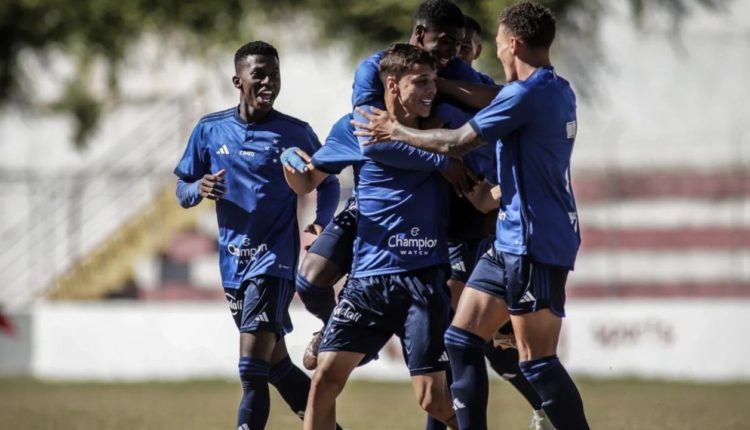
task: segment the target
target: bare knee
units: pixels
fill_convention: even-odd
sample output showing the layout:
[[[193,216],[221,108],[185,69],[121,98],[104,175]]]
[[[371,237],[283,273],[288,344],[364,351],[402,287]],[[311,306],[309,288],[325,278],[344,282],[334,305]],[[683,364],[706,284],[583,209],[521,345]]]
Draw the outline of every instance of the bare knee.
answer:
[[[336,283],[340,279],[343,274],[342,270],[335,264],[329,260],[317,254],[308,253],[303,260],[299,269],[299,275],[303,277],[313,285],[320,287],[329,287]]]
[[[313,376],[311,383],[311,391],[324,392],[329,395],[337,395],[342,392],[347,382],[348,376],[329,367],[318,367]]]

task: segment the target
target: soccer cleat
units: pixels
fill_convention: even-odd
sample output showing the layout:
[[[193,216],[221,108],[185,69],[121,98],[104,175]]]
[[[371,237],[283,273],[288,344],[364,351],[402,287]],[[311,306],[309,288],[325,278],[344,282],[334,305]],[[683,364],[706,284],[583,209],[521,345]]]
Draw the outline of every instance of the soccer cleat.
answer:
[[[308,370],[314,370],[317,366],[317,360],[318,352],[323,336],[323,330],[313,333],[313,337],[306,347],[303,357],[303,366]]]
[[[530,429],[535,430],[556,430],[552,424],[544,411],[540,409],[541,410],[534,410],[533,413],[530,425]]]

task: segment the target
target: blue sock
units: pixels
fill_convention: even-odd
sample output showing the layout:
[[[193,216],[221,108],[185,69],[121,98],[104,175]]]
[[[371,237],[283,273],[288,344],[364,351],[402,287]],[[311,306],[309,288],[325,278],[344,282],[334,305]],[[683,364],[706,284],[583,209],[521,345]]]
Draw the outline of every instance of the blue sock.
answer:
[[[309,282],[302,274],[298,272],[296,278],[296,289],[298,294],[306,309],[315,316],[323,321],[324,325],[328,321],[336,305],[334,290],[332,286],[328,287],[318,287]]]
[[[511,348],[503,349],[494,347],[492,342],[486,344],[485,349],[485,355],[488,360],[491,367],[497,374],[510,383],[524,396],[534,410],[542,409],[542,400],[534,387],[526,378],[521,371],[518,363],[519,357],[517,349]]]
[[[311,381],[307,375],[291,361],[288,355],[271,368],[269,381],[277,390],[281,396],[297,416],[303,419],[308,397]],[[341,427],[337,426],[337,430],[341,430]]]
[[[243,391],[243,395],[239,407],[237,419],[237,429],[241,428],[244,430],[263,430],[268,419],[270,407],[270,400],[268,384],[269,376],[269,363],[262,360],[255,359],[248,357],[241,357],[239,361],[239,370]]]
[[[454,408],[460,429],[465,430],[487,430],[487,418],[486,413],[489,387],[486,366],[484,359],[484,349],[485,341],[479,336],[451,325],[444,335],[446,349],[449,356],[453,377],[451,388]]]
[[[520,367],[527,380],[532,383],[538,393],[543,400],[542,407],[552,423],[559,430],[589,430],[580,395],[574,383],[556,355],[545,357],[520,363]]]

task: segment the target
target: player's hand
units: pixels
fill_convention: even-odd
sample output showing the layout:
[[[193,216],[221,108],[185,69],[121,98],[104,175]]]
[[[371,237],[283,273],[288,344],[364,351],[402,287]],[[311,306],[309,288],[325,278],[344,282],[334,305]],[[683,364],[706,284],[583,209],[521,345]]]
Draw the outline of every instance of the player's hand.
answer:
[[[478,181],[473,175],[463,164],[460,160],[454,158],[450,158],[447,167],[439,172],[452,184],[456,193],[461,197],[471,192]]]
[[[357,106],[356,110],[370,122],[365,124],[355,120],[350,121],[357,129],[354,133],[355,136],[370,138],[362,145],[367,145],[392,140],[392,135],[397,123],[395,116],[386,111],[370,106],[371,113]]]
[[[214,174],[207,174],[203,176],[200,183],[199,192],[202,197],[211,200],[220,200],[226,191],[226,186],[224,178],[225,170],[222,169]]]
[[[280,160],[285,170],[286,170],[290,173],[303,173],[308,170],[307,166],[311,161],[311,159],[307,153],[296,147],[291,147],[281,153]]]
[[[316,224],[313,223],[306,226],[304,230],[305,233],[309,233],[318,236],[323,232],[324,228],[323,226]]]

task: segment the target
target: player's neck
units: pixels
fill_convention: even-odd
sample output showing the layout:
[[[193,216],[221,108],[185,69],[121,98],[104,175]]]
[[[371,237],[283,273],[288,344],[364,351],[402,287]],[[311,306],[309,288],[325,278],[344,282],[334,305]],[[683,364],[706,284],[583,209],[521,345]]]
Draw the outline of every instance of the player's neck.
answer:
[[[262,110],[254,107],[247,104],[245,100],[241,98],[240,100],[238,116],[244,121],[248,123],[258,122],[267,116],[271,112],[272,108]]]
[[[526,80],[538,69],[542,67],[551,67],[551,63],[548,50],[547,52],[540,52],[528,55],[522,59],[518,57],[515,58],[516,63],[515,68],[516,66],[517,78],[520,80]]]
[[[418,128],[419,122],[419,116],[409,114],[406,110],[403,105],[397,102],[392,98],[388,96],[385,101],[387,111],[395,116],[397,121],[401,124],[408,127],[413,128]]]

